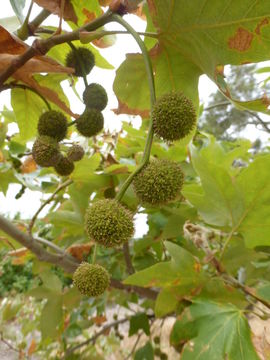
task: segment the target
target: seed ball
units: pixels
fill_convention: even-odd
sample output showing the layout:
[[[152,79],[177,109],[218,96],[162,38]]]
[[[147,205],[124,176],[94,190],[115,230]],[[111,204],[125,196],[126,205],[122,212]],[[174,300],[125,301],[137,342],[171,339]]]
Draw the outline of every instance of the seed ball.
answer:
[[[49,136],[54,138],[58,141],[60,141],[66,137],[68,125],[67,127],[67,120],[63,113],[57,111],[51,110],[42,114],[39,119],[38,124],[38,129],[39,135],[44,135]]]
[[[105,89],[99,84],[95,83],[92,83],[86,87],[83,93],[83,100],[87,108],[93,108],[98,110],[101,111],[107,106],[108,100],[107,94]]]
[[[67,55],[66,58],[66,65],[67,67],[71,67],[75,69],[74,75],[78,77],[81,77],[90,73],[93,68],[95,64],[95,59],[94,54],[87,48],[83,47],[79,47],[76,49],[71,49]],[[81,66],[83,66],[83,70]]]
[[[171,92],[160,97],[155,104],[152,111],[153,127],[155,135],[167,141],[172,141],[181,139],[188,135],[195,128],[196,124],[196,113],[195,109],[191,100],[186,97],[183,93],[179,92]]]
[[[180,192],[184,181],[184,175],[179,164],[179,163],[165,159],[157,159],[159,160],[154,160],[149,163],[134,177],[133,186],[136,194],[141,203],[143,204],[155,206],[159,205],[163,205],[171,201],[175,200],[177,196]]]
[[[55,171],[60,175],[62,176],[66,176],[70,175],[73,171],[74,170],[74,166],[73,162],[68,159],[67,157],[61,156],[61,157],[59,161],[54,167]]]
[[[43,167],[47,167],[56,165],[59,160],[61,156],[61,155],[58,142],[53,138],[48,136],[42,135],[37,138],[33,145],[32,150],[32,154],[33,158],[38,165]]]
[[[99,111],[95,109],[86,109],[82,115],[76,120],[76,127],[79,133],[85,137],[89,137],[97,135],[103,128],[104,123],[104,119],[102,113]]]
[[[100,295],[104,293],[109,286],[110,278],[109,274],[105,268],[97,264],[90,264],[83,261],[76,270],[73,275],[73,284],[77,287],[81,294],[86,295],[91,297],[95,297]]]
[[[71,161],[79,161],[83,158],[84,154],[85,153],[83,148],[79,145],[75,145],[77,144],[73,145],[72,146],[68,151],[67,156],[67,158]]]
[[[106,247],[114,247],[122,244],[130,239],[134,233],[133,216],[129,211],[116,200],[108,199],[100,200],[91,205],[86,211],[85,220],[85,229],[89,238]]]

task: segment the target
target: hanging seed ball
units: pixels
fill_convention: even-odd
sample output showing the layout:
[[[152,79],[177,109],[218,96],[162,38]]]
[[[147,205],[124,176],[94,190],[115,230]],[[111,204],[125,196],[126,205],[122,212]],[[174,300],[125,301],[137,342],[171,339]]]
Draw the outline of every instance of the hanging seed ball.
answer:
[[[85,137],[89,137],[97,135],[103,128],[104,123],[104,119],[102,113],[99,111],[95,109],[86,109],[82,115],[76,120],[76,127],[79,133]]]
[[[61,156],[60,160],[58,162],[54,167],[55,171],[60,175],[62,176],[66,176],[70,175],[73,171],[74,170],[74,166],[73,162],[68,159],[67,157]]]
[[[86,295],[91,297],[95,297],[101,295],[105,292],[108,287],[110,282],[110,278],[109,274],[105,268],[97,264],[90,264],[86,262],[82,262],[76,270],[73,275],[73,284],[77,287],[81,294]]]
[[[180,192],[184,181],[184,175],[179,164],[180,163],[165,159],[152,160],[134,177],[133,186],[138,199],[144,204],[153,205],[151,206],[163,205],[171,201],[175,200],[177,196]]]
[[[130,239],[134,233],[133,216],[129,211],[116,200],[108,199],[100,200],[91,205],[86,211],[85,220],[85,229],[89,238],[106,247],[114,247],[122,244]]]
[[[61,156],[61,155],[58,142],[53,138],[48,136],[42,135],[37,138],[34,143],[32,149],[32,154],[33,158],[38,165],[43,167],[47,167],[54,166],[59,160]]]
[[[96,83],[93,83],[88,85],[85,89],[83,93],[83,101],[87,108],[92,108],[96,109],[100,111],[104,110],[107,105],[108,101],[108,99],[106,91],[101,85]]]
[[[73,162],[75,161],[79,161],[83,158],[84,154],[85,153],[83,148],[79,145],[74,144],[71,148],[70,147],[67,154],[67,158],[71,161]]]
[[[171,92],[160,97],[155,104],[152,111],[153,127],[155,135],[167,141],[172,141],[181,139],[188,135],[195,128],[196,124],[196,113],[195,109],[191,100],[186,97],[183,93],[179,92]]]
[[[74,75],[78,77],[81,77],[90,73],[93,68],[95,64],[95,59],[94,54],[87,48],[83,47],[79,47],[76,49],[71,49],[67,55],[66,58],[66,65],[67,67],[71,67],[75,69]],[[83,65],[84,69],[85,70],[82,70],[81,65]]]
[[[38,131],[39,135],[44,135],[49,136],[54,138],[58,141],[60,141],[66,137],[67,131],[68,126],[66,116],[65,118],[64,114],[58,111],[51,110],[42,114],[39,119],[38,124]]]

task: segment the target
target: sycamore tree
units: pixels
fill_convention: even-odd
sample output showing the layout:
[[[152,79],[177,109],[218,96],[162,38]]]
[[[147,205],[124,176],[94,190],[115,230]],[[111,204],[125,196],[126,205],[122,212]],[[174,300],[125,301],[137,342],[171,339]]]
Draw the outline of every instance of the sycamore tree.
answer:
[[[27,189],[45,194],[41,206],[33,209],[31,218],[9,217],[5,213],[5,203],[1,203],[0,227],[2,260],[0,285],[1,303],[1,340],[17,351],[20,358],[63,359],[109,359],[112,352],[120,359],[157,359],[240,360],[267,358],[267,348],[260,352],[254,347],[248,317],[252,312],[266,320],[270,305],[270,190],[269,179],[270,155],[267,147],[255,153],[246,139],[222,141],[197,129],[196,125],[201,115],[198,92],[198,78],[204,73],[215,83],[220,92],[238,111],[269,114],[269,99],[266,93],[257,98],[242,99],[238,94],[238,84],[231,82],[229,87],[223,71],[226,64],[237,66],[268,60],[270,48],[270,4],[265,0],[211,1],[136,0],[100,1],[59,0],[41,1],[10,0],[15,16],[5,20],[0,28],[0,92],[10,92],[11,105],[5,104],[1,112],[0,129],[0,190],[5,194],[11,184],[20,184],[22,190],[14,196],[19,199]],[[113,90],[118,100],[117,114],[139,115],[143,121],[139,129],[132,126],[132,122],[123,122],[121,131],[104,132],[104,110],[109,100],[101,77],[99,83],[91,83],[91,72],[94,66],[106,69],[112,68],[108,60],[101,56],[99,47],[113,46],[117,35],[136,39],[141,52],[129,54],[116,71]],[[66,82],[86,107],[81,114],[74,113],[62,85]],[[173,355],[160,342],[161,328],[168,317],[174,321],[168,336]],[[148,232],[141,238],[134,238],[136,216],[147,216]],[[138,33],[126,19],[129,12],[146,20],[145,33]],[[54,27],[43,24],[53,13],[60,19]],[[123,30],[107,30],[108,23],[121,25]],[[31,16],[32,7],[40,5],[40,13],[35,17]],[[9,132],[12,123],[16,123],[19,131]],[[129,335],[134,340],[131,346],[124,344]],[[26,16],[22,16],[24,7],[28,7]],[[25,283],[18,281],[22,275]]]

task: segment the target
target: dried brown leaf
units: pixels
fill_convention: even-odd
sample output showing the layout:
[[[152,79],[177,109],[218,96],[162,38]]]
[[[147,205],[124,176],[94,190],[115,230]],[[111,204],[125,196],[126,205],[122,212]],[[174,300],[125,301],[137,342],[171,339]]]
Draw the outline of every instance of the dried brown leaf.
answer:
[[[52,13],[57,15],[61,15],[61,0],[34,0],[35,3],[44,8]],[[71,3],[69,0],[65,0],[65,5],[64,9],[63,18],[68,21],[71,21],[77,24],[78,19]]]

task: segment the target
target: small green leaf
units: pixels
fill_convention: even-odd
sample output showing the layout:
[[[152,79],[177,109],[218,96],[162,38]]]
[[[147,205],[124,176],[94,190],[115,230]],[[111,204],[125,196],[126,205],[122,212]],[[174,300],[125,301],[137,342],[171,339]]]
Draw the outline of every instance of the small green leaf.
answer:
[[[58,327],[63,318],[62,303],[62,296],[57,297],[56,295],[53,299],[48,299],[42,311],[40,321],[40,326],[42,337],[43,339],[50,338],[52,339],[56,337],[58,333]]]
[[[147,315],[144,313],[139,313],[132,317],[131,317],[130,321],[129,336],[131,336],[135,334],[141,329],[145,332],[145,334],[149,336],[150,334],[150,330],[149,321]]]
[[[136,351],[134,358],[134,360],[154,360],[154,351],[151,343],[148,341],[145,345]]]
[[[155,303],[155,315],[158,317],[162,317],[172,312],[176,309],[179,300],[175,293],[175,289],[173,288],[164,288],[166,289],[162,289],[158,295],[158,296]]]
[[[76,182],[86,182],[91,181],[92,173],[96,170],[100,163],[101,158],[99,154],[96,154],[89,158],[85,157],[80,161],[75,164],[75,169],[71,175],[72,180]]]

